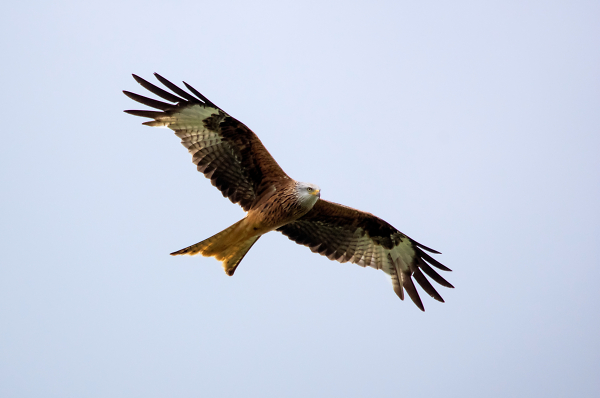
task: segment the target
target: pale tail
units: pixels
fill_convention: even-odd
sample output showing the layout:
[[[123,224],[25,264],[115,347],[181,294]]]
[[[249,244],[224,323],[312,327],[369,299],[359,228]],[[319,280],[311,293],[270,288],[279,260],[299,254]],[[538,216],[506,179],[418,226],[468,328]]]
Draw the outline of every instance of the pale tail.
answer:
[[[261,237],[259,235],[238,243],[229,247],[224,251],[214,256],[222,262],[223,267],[227,275],[231,276],[234,274],[235,270],[244,257],[257,240]]]
[[[226,273],[230,276],[234,274],[236,268],[249,250],[260,237],[260,235],[236,242],[239,232],[238,228],[244,220],[244,218],[226,229],[205,240],[170,254],[172,255],[190,255],[201,254],[208,257],[214,257],[221,262]]]

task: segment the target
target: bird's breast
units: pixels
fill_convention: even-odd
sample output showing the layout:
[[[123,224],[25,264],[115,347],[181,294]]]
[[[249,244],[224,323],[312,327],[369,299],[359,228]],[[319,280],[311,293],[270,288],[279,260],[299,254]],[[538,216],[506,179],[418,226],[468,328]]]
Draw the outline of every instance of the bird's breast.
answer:
[[[263,233],[273,230],[296,220],[311,210],[303,208],[294,195],[283,192],[277,192],[264,203],[257,207],[249,211],[247,217],[253,227],[258,231],[264,231]]]

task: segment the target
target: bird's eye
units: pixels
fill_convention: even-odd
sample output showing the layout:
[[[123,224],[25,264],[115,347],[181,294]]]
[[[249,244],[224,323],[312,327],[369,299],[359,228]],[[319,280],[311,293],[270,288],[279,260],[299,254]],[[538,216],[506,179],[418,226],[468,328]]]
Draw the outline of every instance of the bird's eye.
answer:
[[[310,193],[313,189],[311,187],[308,187],[307,189]]]

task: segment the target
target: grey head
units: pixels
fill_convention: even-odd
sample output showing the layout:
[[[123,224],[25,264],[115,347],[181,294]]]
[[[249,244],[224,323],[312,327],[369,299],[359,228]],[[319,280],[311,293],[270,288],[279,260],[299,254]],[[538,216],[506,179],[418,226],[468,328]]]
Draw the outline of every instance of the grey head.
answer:
[[[316,184],[301,182],[296,182],[296,189],[298,200],[303,208],[311,209],[320,197],[320,188]]]

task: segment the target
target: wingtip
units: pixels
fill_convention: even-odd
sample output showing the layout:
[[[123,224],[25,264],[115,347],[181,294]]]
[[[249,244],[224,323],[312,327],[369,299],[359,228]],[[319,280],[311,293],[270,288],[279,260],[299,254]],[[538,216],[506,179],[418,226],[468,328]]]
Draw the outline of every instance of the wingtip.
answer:
[[[436,290],[433,286],[421,271],[419,267],[415,266],[412,270],[413,271],[412,276],[415,280],[421,287],[426,293],[436,300],[443,303],[444,301],[440,294]]]
[[[419,296],[418,301],[413,300],[413,301],[418,308],[423,312],[425,312],[425,310],[424,306],[421,301]]]
[[[415,305],[419,309],[423,312],[425,312],[425,310],[424,306],[421,301],[420,303],[420,297],[419,300],[415,301],[414,299],[412,300]],[[412,299],[412,297],[410,298]]]
[[[146,80],[135,74],[132,74],[133,77],[135,81],[141,85],[143,85],[143,83],[146,83]]]
[[[418,247],[427,251],[431,253],[438,254],[442,254],[442,253],[436,250],[422,244],[412,239],[410,240]]]
[[[401,272],[400,275],[402,285],[404,289],[408,294],[408,295],[416,306],[424,312],[425,311],[424,306],[416,288],[412,280],[410,273]]]
[[[433,266],[443,271],[451,272],[452,270],[441,263],[422,250],[418,248],[417,247],[417,252],[423,260],[424,260]]]

